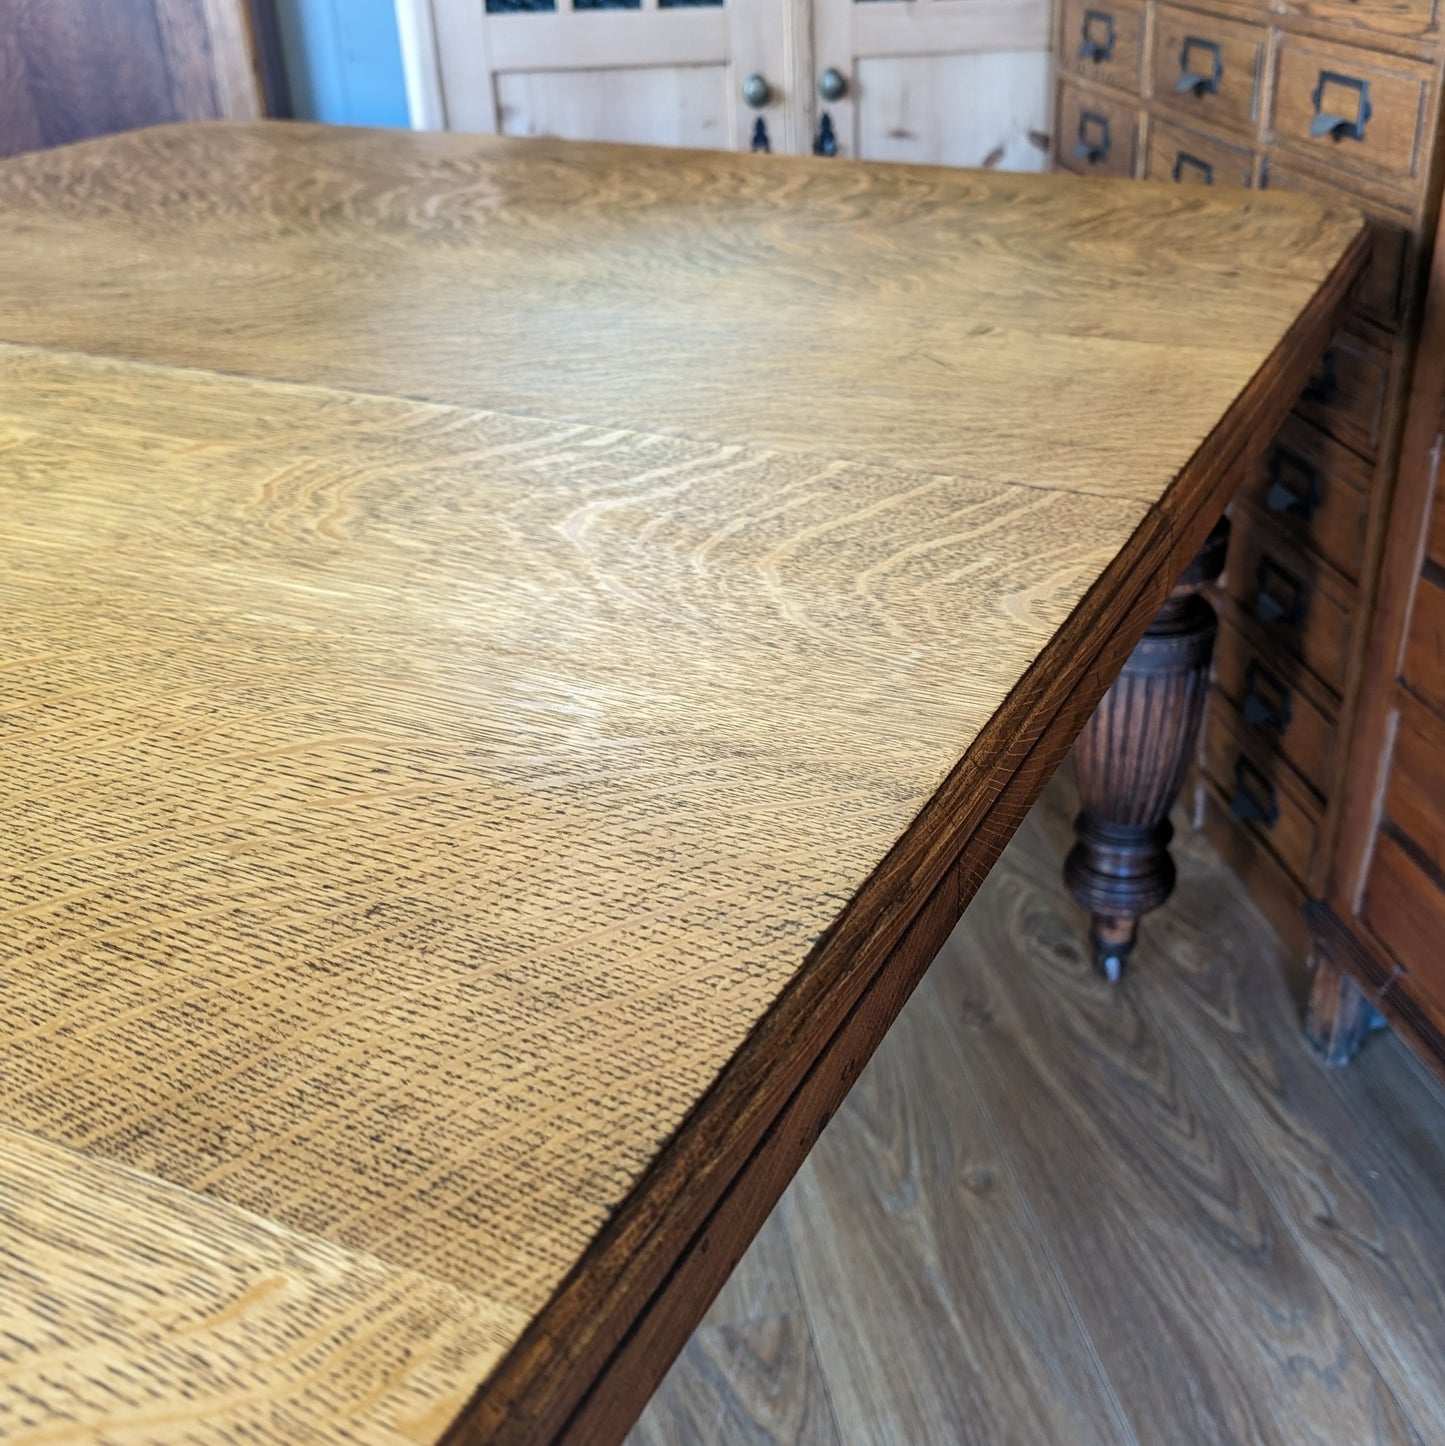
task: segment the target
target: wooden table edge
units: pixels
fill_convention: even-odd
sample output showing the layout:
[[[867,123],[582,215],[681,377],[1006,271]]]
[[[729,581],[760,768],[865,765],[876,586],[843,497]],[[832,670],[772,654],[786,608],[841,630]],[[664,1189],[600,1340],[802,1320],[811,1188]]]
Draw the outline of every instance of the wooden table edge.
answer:
[[[1174,584],[1230,500],[1244,453],[1282,424],[1331,338],[1369,257],[1369,239],[1362,219],[1351,246],[1162,499],[1147,510],[1127,547],[1090,590],[905,835],[870,877],[784,993],[543,1309],[442,1438],[450,1446],[467,1443],[603,1442],[623,1437],[755,1234]]]

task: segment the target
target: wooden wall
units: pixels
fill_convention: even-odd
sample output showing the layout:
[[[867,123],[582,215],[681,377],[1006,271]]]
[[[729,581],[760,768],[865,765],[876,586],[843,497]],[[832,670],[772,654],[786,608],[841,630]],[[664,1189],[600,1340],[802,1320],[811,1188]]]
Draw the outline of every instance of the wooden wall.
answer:
[[[218,117],[253,118],[264,110],[253,16],[245,0],[0,0],[0,155],[15,154],[151,124]]]

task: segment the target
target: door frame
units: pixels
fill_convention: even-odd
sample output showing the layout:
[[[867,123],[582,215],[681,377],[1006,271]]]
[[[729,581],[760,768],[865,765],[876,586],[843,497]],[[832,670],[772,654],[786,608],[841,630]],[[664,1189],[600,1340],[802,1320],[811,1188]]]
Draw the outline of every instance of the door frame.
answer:
[[[435,25],[430,0],[393,0],[402,60],[406,96],[411,130],[418,131],[446,129],[447,122],[436,41]]]

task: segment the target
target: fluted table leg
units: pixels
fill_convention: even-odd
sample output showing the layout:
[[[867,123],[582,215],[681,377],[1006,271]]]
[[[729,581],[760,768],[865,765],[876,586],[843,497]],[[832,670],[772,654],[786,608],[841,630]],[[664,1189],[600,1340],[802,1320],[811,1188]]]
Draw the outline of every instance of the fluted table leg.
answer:
[[[1228,535],[1227,519],[1221,519],[1142,638],[1074,746],[1082,808],[1075,824],[1077,839],[1065,862],[1065,879],[1074,898],[1092,914],[1091,936],[1096,964],[1111,981],[1119,979],[1135,940],[1140,916],[1164,903],[1172,891],[1177,873],[1167,848],[1173,832],[1167,818],[1188,771],[1202,715],[1217,624],[1215,613],[1201,592],[1222,570]]]

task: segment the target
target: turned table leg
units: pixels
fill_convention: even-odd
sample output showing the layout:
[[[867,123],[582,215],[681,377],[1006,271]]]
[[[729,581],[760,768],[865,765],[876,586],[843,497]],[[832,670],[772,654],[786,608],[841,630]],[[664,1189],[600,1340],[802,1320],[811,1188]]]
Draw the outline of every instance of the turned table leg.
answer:
[[[1082,809],[1075,823],[1077,839],[1065,862],[1065,880],[1075,899],[1092,914],[1091,936],[1096,964],[1111,982],[1119,979],[1135,940],[1139,918],[1168,899],[1177,875],[1167,847],[1173,833],[1167,819],[1191,762],[1207,690],[1209,665],[1218,624],[1213,609],[1200,593],[1222,570],[1228,535],[1227,519],[1220,520],[1125,664],[1074,747]]]

